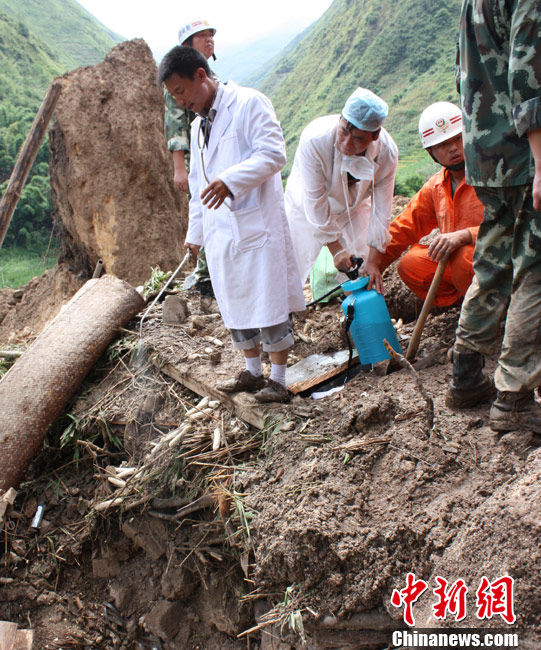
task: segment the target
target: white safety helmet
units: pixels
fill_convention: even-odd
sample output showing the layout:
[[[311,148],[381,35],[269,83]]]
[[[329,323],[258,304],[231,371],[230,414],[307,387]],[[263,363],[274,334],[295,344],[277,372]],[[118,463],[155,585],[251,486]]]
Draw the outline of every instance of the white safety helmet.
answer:
[[[212,26],[205,20],[197,20],[186,24],[181,27],[178,34],[179,42],[181,45],[188,39],[195,34],[202,31],[209,29],[213,31],[213,36],[216,32],[216,28]]]
[[[462,116],[460,108],[454,104],[449,102],[436,102],[425,109],[421,115],[419,121],[419,134],[422,146],[426,149],[443,142],[454,137],[462,132]]]

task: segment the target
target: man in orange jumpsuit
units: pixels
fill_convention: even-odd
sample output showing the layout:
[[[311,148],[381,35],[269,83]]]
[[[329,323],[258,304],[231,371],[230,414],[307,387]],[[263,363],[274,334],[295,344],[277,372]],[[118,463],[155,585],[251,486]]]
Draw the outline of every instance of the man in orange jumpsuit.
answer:
[[[473,278],[472,259],[478,228],[483,218],[483,207],[473,188],[464,183],[464,160],[462,144],[462,120],[460,108],[449,102],[438,102],[425,109],[419,120],[419,132],[422,145],[437,163],[442,164],[442,169],[428,180],[410,202],[406,208],[390,225],[390,239],[384,254],[377,251],[370,255],[363,270],[370,278],[369,288],[375,287],[382,294],[383,288],[381,272],[409,248],[398,264],[398,272],[405,284],[422,300],[426,297],[438,262],[447,257],[447,265],[435,299],[435,306],[450,306],[463,297]],[[418,243],[425,236],[436,230],[428,245]]]

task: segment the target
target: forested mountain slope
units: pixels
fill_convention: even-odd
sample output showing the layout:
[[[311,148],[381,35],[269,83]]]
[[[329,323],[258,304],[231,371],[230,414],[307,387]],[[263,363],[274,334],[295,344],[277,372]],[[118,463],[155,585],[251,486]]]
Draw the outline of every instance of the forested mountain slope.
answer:
[[[57,76],[72,68],[95,63],[101,60],[120,38],[105,28],[73,0],[48,0],[45,4],[39,0],[0,0],[0,195],[4,190],[18,154],[49,84]],[[42,247],[47,243],[51,227],[51,208],[48,163],[48,143],[43,142],[24,189],[5,239],[5,245],[15,244],[25,247]]]
[[[419,144],[416,125],[420,113],[430,102],[443,100],[458,101],[454,80],[455,49],[461,0],[450,0],[444,3],[439,0],[336,0],[294,49],[287,51],[258,87],[272,98],[283,127],[288,147],[288,169],[291,163],[301,129],[312,119],[323,114],[339,112],[350,93],[359,85],[367,87],[382,96],[389,103],[390,111],[386,126],[399,145],[402,177],[431,166]]]
[[[89,65],[99,62],[112,47],[124,39],[103,25],[74,0],[47,0],[44,4],[43,0],[0,0],[0,11],[25,24],[30,31],[48,46],[51,51],[66,70],[85,65]]]
[[[44,43],[29,32],[25,24],[0,12],[0,192],[2,192],[13,168],[19,152],[45,92],[52,79],[63,72],[64,68]],[[25,246],[46,241],[50,227],[50,206],[48,168],[48,148],[44,143],[39,152],[6,236],[5,243]]]

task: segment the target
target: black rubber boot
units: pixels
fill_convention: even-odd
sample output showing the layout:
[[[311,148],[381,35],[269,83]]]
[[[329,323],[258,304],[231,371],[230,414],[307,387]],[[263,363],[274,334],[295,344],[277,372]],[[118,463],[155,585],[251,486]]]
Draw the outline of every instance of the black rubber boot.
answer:
[[[472,407],[482,402],[493,398],[495,394],[495,390],[492,381],[488,377],[483,374],[482,369],[484,365],[484,358],[482,354],[477,352],[466,353],[453,351],[453,379],[447,392],[445,402],[449,408],[459,409]]]
[[[494,431],[503,432],[507,432],[522,429],[529,430],[537,433],[541,433],[541,407],[535,400],[533,391],[525,392],[502,392],[498,391],[497,397],[492,406],[490,412],[490,426]]]

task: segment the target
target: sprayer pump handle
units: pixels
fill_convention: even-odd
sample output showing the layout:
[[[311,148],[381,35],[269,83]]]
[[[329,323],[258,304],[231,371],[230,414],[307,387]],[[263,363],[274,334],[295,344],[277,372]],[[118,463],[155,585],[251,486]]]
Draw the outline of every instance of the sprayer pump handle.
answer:
[[[362,257],[351,256],[350,258],[351,262],[355,265],[353,269],[345,272],[345,273],[350,280],[356,280],[359,276],[359,270],[364,261]]]

